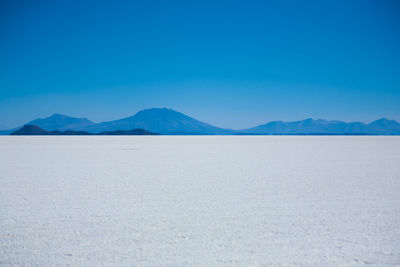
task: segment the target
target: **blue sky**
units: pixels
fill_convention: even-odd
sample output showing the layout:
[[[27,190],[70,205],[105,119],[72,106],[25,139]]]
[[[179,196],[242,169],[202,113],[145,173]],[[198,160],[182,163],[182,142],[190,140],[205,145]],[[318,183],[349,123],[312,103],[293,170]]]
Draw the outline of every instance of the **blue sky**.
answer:
[[[153,107],[169,107],[221,127],[243,128],[273,120],[298,120],[311,117],[349,121],[355,120],[368,122],[381,117],[400,120],[400,1],[204,1],[0,1],[0,124],[3,128],[16,126],[38,117],[46,117],[56,112],[98,121],[110,120],[132,115],[141,109]]]

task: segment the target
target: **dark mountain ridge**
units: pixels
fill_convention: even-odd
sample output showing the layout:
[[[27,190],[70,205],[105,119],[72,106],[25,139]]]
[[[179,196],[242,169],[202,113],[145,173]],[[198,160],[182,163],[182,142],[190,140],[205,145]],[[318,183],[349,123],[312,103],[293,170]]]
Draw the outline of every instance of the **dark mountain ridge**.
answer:
[[[20,129],[13,132],[9,135],[156,135],[158,134],[154,133],[141,129],[137,129],[122,131],[110,131],[98,133],[91,133],[84,131],[79,131],[69,130],[61,131],[57,130],[53,131],[48,131],[41,128],[35,125],[25,125]]]

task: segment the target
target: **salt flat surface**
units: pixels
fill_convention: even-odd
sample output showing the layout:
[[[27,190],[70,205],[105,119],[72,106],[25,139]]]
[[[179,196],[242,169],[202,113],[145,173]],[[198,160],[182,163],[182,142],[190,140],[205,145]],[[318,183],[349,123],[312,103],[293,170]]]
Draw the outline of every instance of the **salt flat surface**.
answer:
[[[280,136],[80,136],[52,136],[46,137],[1,136],[0,141],[0,265],[52,266],[59,265],[86,266],[212,266],[217,265],[240,266],[400,266],[400,137],[344,136],[332,137]]]

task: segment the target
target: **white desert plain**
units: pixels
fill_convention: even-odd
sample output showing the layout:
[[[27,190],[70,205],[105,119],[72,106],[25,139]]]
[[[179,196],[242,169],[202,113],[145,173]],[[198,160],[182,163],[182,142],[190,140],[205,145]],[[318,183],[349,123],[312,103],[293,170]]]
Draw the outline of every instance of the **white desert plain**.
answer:
[[[400,266],[400,137],[379,136],[68,136],[0,136],[0,266],[11,266],[275,266]]]

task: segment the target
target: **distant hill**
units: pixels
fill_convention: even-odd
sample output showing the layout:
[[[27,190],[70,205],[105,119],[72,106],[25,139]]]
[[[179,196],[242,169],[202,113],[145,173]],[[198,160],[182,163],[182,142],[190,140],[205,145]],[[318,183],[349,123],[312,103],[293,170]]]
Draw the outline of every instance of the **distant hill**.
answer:
[[[124,131],[114,131],[102,132],[97,134],[91,133],[84,131],[79,131],[69,130],[61,131],[57,130],[53,131],[48,131],[41,128],[35,125],[26,125],[22,127],[22,128],[15,131],[10,134],[11,135],[155,135],[157,134],[141,129],[136,129]]]
[[[316,134],[348,135],[379,135],[386,134],[391,135],[396,134],[400,134],[400,124],[395,121],[390,121],[386,119],[381,119],[368,124],[357,122],[330,121],[318,119],[319,120],[308,119],[300,121],[290,122],[275,121],[271,122],[245,130],[240,130],[239,133],[246,134],[255,134],[278,135],[293,135]]]
[[[41,119],[37,119],[30,122],[27,124],[34,125],[35,125],[41,128],[49,131],[58,130],[66,130],[70,129],[86,127],[94,124],[93,122],[85,118],[77,118],[59,114],[56,113],[49,117]]]
[[[153,108],[140,111],[133,116],[126,118],[92,125],[85,127],[80,127],[76,129],[92,132],[112,131],[119,130],[126,130],[134,128],[138,128],[145,129],[152,132],[156,132],[162,134],[233,134],[232,130],[219,128],[197,120],[174,110],[165,108]]]
[[[400,123],[397,122],[393,120],[389,120],[385,118],[384,118],[377,120],[367,125],[373,131],[378,132],[382,134],[400,134]]]
[[[49,131],[44,130],[41,128],[35,125],[26,125],[21,128],[9,134],[12,135],[45,135],[49,134]]]
[[[59,114],[56,113],[46,118],[42,118],[36,119],[25,124],[26,125],[35,125],[41,128],[49,131],[58,130],[65,130],[89,126],[95,123],[85,118],[77,118]],[[9,134],[17,130],[22,128],[22,126],[11,129],[0,131],[0,135]]]

